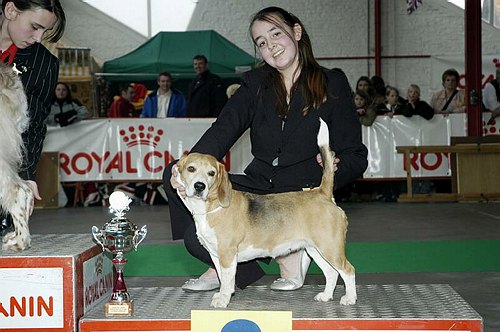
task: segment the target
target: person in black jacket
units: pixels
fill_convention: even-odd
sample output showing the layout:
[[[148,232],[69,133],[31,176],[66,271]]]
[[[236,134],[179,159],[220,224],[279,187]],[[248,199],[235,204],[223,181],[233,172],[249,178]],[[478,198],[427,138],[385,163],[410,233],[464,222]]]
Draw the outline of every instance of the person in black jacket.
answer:
[[[203,55],[196,55],[193,59],[193,66],[197,76],[192,82],[189,88],[188,94],[187,117],[217,117],[227,101],[227,99],[221,78],[208,70],[207,58]]]
[[[20,177],[27,181],[36,199],[41,200],[35,178],[35,174],[38,161],[40,157],[46,133],[45,120],[50,112],[51,100],[58,76],[59,66],[57,58],[50,53],[40,42],[44,39],[50,42],[57,42],[63,35],[66,21],[64,12],[59,0],[2,0],[2,14],[0,18],[0,60],[13,66],[20,76],[27,96],[28,104],[28,111],[30,120],[28,128],[23,134],[23,141],[25,148],[21,168]],[[0,235],[12,226],[10,216],[0,216]]]
[[[51,111],[46,120],[47,126],[54,127],[65,127],[87,118],[89,114],[88,110],[79,100],[72,97],[70,89],[67,83],[61,82],[57,82],[51,106]]]
[[[420,86],[413,84],[411,84],[408,89],[407,94],[407,101],[402,105],[401,110],[401,114],[407,117],[410,117],[414,115],[418,115],[428,120],[432,119],[434,114],[434,110],[429,104],[422,100],[420,100]]]
[[[263,59],[262,66],[243,74],[241,86],[229,100],[217,119],[190,151],[210,154],[220,160],[247,129],[250,129],[250,135],[253,159],[245,170],[243,175],[230,174],[230,179],[235,190],[264,194],[297,191],[320,186],[322,170],[317,141],[320,117],[329,125],[331,150],[336,153],[335,163],[336,173],[335,178],[336,190],[361,177],[367,166],[367,149],[362,143],[360,126],[353,103],[351,89],[344,73],[323,69],[315,60],[309,36],[297,17],[278,7],[268,7],[256,13],[250,25],[252,38]],[[185,191],[176,180],[170,164],[165,170],[163,178],[168,197],[174,239],[183,238],[189,252],[211,266],[200,278],[189,280],[182,288],[189,291],[204,291],[217,288],[219,284],[216,273],[208,253],[199,243],[192,217],[177,195],[175,189],[182,195]],[[280,267],[281,277],[270,286],[277,290],[292,290],[301,288],[310,260],[303,250],[276,260]],[[256,261],[237,264],[236,285],[241,289],[259,279],[264,273]]]

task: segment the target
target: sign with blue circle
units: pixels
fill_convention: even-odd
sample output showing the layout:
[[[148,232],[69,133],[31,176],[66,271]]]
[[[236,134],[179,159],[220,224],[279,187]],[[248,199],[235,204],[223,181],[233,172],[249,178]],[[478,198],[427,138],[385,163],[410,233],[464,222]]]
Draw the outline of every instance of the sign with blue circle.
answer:
[[[221,332],[262,332],[258,325],[254,322],[246,319],[238,319],[229,322],[222,328]]]
[[[191,310],[191,332],[292,332],[292,311],[261,311],[205,310]]]

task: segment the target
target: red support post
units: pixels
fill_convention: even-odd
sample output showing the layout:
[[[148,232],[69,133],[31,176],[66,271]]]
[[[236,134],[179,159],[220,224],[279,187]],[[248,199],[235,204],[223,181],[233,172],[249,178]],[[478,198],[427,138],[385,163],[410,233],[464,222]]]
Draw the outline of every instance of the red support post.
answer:
[[[479,137],[482,136],[482,112],[481,108],[482,90],[482,41],[481,34],[482,30],[481,7],[481,0],[466,0],[464,13],[465,21],[465,65],[466,87],[466,99],[468,123],[467,126],[467,136]]]
[[[374,44],[375,52],[375,75],[381,76],[381,33],[380,4],[381,0],[374,0],[374,25],[375,35],[374,39],[375,45]]]

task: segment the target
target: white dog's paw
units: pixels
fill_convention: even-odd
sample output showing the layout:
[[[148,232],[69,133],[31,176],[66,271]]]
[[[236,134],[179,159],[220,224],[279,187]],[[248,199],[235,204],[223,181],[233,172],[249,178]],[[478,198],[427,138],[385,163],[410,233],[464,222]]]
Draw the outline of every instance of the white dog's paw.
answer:
[[[314,298],[314,300],[321,302],[327,302],[333,299],[333,296],[331,296],[324,292],[319,292]]]
[[[214,294],[212,299],[211,306],[215,308],[226,308],[228,305],[230,301],[231,295],[229,294],[223,294],[220,292],[218,292]]]
[[[341,297],[340,304],[343,305],[354,305],[356,302],[356,297],[345,295]]]
[[[22,251],[28,249],[30,246],[31,239],[28,234],[28,237],[20,237],[15,231],[8,233],[3,237],[2,244],[2,249],[4,250],[17,251]]]

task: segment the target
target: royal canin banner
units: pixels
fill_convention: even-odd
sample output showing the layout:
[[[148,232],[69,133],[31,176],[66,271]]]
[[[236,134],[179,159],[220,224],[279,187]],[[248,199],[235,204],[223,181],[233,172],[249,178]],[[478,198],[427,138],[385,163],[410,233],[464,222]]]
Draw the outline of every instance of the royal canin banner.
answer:
[[[43,151],[58,151],[60,158],[60,181],[111,181],[115,180],[138,181],[161,180],[164,168],[172,161],[187,153],[209,127],[215,119],[102,119],[98,120],[86,120],[64,128],[49,128]],[[452,114],[447,117],[436,115],[432,120],[426,120],[418,116],[407,118],[403,116],[379,116],[371,127],[362,126],[363,141],[369,152],[369,166],[363,177],[373,179],[406,177],[403,155],[396,153],[396,146],[445,145],[450,145],[450,136],[466,136],[466,114]],[[429,153],[412,156],[412,175],[418,177],[450,176],[449,155]],[[248,130],[234,145],[222,161],[230,173],[242,173],[252,158],[250,151],[250,141]],[[490,114],[485,113],[483,122],[486,135],[500,135],[499,121],[487,124]]]
[[[49,128],[44,145],[44,151],[59,151],[61,181],[84,181],[137,180],[143,181],[154,180],[161,180],[163,171],[166,165],[188,152],[210,126],[214,119],[102,119],[82,121],[70,126],[61,128]],[[251,159],[249,137],[246,132],[225,157],[222,161],[230,172],[243,172],[242,165],[248,164]]]

